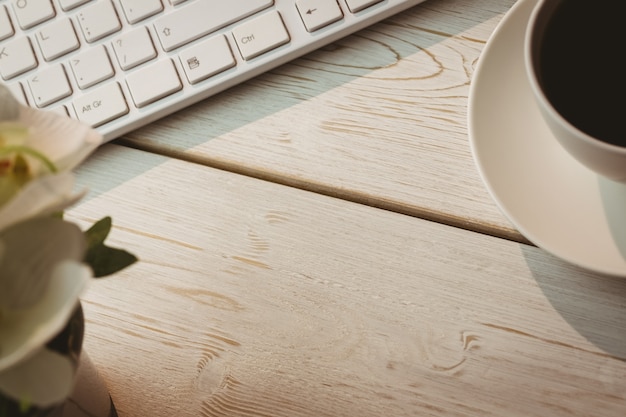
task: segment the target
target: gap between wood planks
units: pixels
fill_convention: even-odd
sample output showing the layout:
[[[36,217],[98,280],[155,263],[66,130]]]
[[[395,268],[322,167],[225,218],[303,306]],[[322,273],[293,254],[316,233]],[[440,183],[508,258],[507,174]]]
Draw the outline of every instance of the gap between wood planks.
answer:
[[[472,222],[458,216],[447,215],[424,208],[414,207],[407,207],[397,202],[383,199],[358,191],[344,189],[280,174],[244,166],[234,162],[214,159],[204,156],[200,157],[181,151],[148,144],[139,145],[122,137],[115,140],[116,144],[130,148],[184,161],[265,181],[355,203],[430,221],[457,228],[532,246],[536,246],[517,231],[498,227],[489,224],[477,222]]]

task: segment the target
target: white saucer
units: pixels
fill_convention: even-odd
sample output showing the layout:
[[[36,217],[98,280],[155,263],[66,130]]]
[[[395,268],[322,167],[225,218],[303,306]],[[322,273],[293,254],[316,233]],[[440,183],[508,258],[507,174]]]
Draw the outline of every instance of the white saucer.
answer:
[[[539,247],[564,260],[599,273],[626,277],[626,186],[603,179],[580,164],[561,148],[546,126],[534,102],[524,70],[523,41],[527,20],[537,0],[518,0],[496,28],[480,57],[470,89],[468,125],[473,156],[484,183],[500,208],[524,236]]]

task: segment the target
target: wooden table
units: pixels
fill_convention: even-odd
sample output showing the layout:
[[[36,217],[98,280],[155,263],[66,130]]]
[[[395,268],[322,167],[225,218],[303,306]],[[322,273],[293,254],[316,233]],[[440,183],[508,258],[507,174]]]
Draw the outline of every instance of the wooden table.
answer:
[[[115,220],[110,243],[133,250],[142,261],[118,275],[95,282],[82,299],[88,322],[86,348],[107,382],[121,417],[252,416],[626,416],[626,280],[602,276],[574,267],[529,244],[499,211],[480,180],[470,150],[466,125],[469,84],[479,56],[493,30],[515,0],[429,0],[419,6],[102,147],[79,171],[80,182],[91,188],[91,194],[67,215],[85,225],[109,213]]]

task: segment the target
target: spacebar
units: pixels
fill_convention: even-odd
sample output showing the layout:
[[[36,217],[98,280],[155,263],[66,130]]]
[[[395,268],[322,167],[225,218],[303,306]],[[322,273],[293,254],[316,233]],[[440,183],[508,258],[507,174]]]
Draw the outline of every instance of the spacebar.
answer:
[[[271,0],[233,0],[229,1],[219,0],[197,0],[155,21],[154,27],[164,51],[170,51],[192,41],[271,6],[275,2]]]

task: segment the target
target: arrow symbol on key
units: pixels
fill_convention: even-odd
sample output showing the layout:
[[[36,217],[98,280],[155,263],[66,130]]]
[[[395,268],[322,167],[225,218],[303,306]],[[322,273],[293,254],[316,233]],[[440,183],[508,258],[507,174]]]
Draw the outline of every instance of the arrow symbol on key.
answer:
[[[309,10],[305,13],[310,15],[311,15],[311,14],[317,10],[318,9],[307,9]]]

